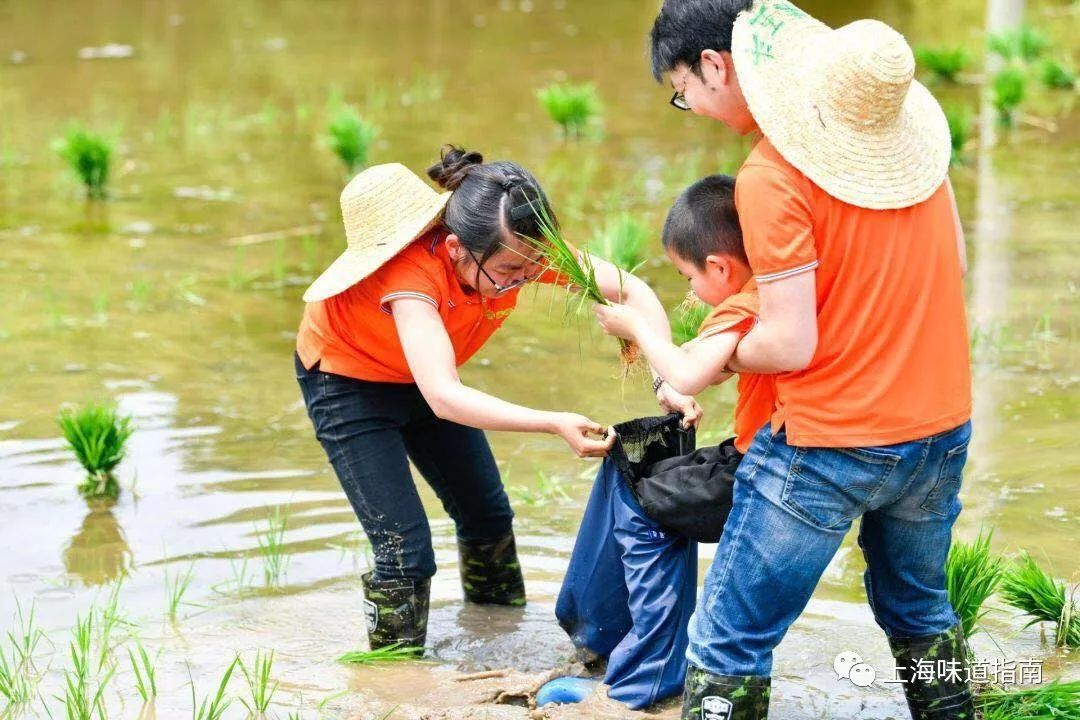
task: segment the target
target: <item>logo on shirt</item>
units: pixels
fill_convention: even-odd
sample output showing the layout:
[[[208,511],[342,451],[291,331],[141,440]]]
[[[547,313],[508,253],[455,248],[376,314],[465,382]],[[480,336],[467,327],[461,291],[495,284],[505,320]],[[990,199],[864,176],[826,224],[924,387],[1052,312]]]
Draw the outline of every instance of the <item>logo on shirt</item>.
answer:
[[[508,308],[500,310],[493,310],[485,307],[484,314],[485,319],[493,321],[504,321],[513,312],[514,308]]]

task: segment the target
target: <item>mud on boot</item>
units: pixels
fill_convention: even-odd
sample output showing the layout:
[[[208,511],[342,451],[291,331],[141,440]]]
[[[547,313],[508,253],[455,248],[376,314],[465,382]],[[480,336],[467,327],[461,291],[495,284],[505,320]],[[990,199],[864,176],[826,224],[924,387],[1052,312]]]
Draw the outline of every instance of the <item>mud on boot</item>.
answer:
[[[960,625],[939,634],[914,638],[888,638],[896,663],[898,676],[902,678],[905,695],[913,720],[975,720],[976,716],[973,697],[967,678],[968,649]],[[930,680],[922,679],[915,671],[925,659],[935,668],[934,678]],[[936,668],[959,668],[957,674],[942,672]]]
[[[371,571],[362,576],[364,596],[364,609],[369,640],[369,648],[373,650],[395,644],[405,647],[423,647],[426,640],[430,590],[430,579],[418,580],[399,578],[384,580],[375,579]]]
[[[479,604],[514,605],[525,605],[525,588],[513,533],[494,541],[475,542],[458,539],[460,576],[466,601]]]
[[[713,675],[690,664],[687,671],[681,720],[767,720],[772,678],[755,676],[725,676]]]

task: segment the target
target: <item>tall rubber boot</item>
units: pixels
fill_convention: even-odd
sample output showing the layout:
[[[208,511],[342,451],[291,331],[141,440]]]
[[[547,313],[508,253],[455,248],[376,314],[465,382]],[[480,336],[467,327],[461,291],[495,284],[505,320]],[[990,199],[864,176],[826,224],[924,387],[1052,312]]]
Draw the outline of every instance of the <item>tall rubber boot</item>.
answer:
[[[968,650],[962,629],[959,625],[938,635],[913,638],[888,638],[898,669],[898,676],[902,678],[904,690],[910,712],[913,720],[975,720],[976,716],[973,697],[968,680],[967,666]],[[925,659],[923,666],[933,668],[933,680],[922,679],[916,671]]]
[[[524,582],[517,556],[514,536],[512,532],[497,540],[478,543],[458,539],[460,576],[466,601],[479,604],[513,605],[522,606],[526,603]]]
[[[423,648],[426,638],[430,590],[430,579],[418,580],[399,578],[388,580],[375,579],[372,572],[362,575],[364,603],[370,649],[376,649],[395,644],[404,647]]]
[[[756,676],[723,676],[713,675],[690,664],[687,671],[681,720],[767,720],[772,678]]]

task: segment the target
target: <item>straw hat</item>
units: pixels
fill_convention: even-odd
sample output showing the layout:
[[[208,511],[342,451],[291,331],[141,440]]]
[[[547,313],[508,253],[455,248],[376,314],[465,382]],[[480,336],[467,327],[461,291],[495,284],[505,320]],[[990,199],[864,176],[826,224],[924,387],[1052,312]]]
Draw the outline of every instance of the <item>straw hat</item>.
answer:
[[[304,302],[315,302],[339,294],[370,275],[430,228],[438,221],[451,193],[438,193],[403,165],[393,163],[371,167],[356,175],[341,192],[340,202],[348,247],[315,281],[303,295]]]
[[[902,35],[877,20],[859,20],[833,30],[785,0],[759,0],[735,20],[732,43],[733,60],[742,91],[756,123],[781,155],[826,192],[849,204],[872,209],[892,209],[912,206],[930,197],[945,180],[949,166],[951,143],[947,121],[939,104],[922,84],[913,80],[915,64],[912,52]]]

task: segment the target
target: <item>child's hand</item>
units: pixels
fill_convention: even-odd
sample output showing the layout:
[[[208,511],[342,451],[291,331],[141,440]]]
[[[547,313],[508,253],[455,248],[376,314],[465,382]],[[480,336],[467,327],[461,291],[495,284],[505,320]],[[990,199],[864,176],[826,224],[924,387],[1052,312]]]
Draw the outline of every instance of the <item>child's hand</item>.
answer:
[[[594,310],[599,324],[606,334],[629,340],[635,340],[637,334],[644,323],[644,319],[640,313],[627,305],[615,304],[608,305],[594,304]]]

